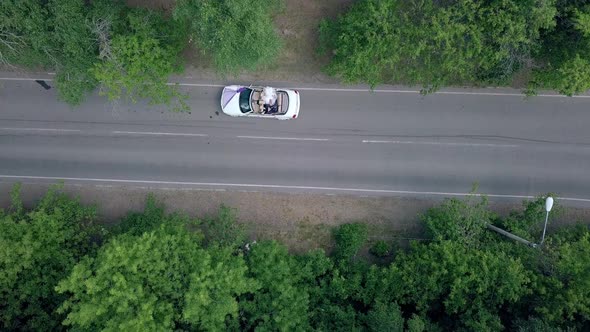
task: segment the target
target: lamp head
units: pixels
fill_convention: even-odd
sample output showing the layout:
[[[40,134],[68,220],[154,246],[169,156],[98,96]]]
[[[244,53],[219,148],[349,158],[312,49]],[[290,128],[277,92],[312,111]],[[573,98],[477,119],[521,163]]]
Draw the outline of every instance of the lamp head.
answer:
[[[546,198],[545,206],[545,210],[548,212],[550,212],[553,206],[554,201],[552,197],[550,196]]]

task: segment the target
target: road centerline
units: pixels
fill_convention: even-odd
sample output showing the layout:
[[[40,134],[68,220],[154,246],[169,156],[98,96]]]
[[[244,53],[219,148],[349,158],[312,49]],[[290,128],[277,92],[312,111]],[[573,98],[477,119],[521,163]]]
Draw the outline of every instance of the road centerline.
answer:
[[[283,140],[304,141],[329,141],[332,139],[318,138],[308,138],[288,137],[275,137],[255,136],[236,136],[237,138],[248,139],[260,139],[279,140]]]
[[[118,135],[140,135],[161,136],[178,136],[199,137],[206,137],[209,135],[205,134],[183,133],[179,133],[157,132],[149,132],[127,131],[113,131],[110,133]]]
[[[77,129],[70,129],[50,128],[28,128],[8,127],[2,127],[0,130],[13,131],[33,131],[54,132],[81,132],[81,130]]]
[[[510,144],[504,144],[482,143],[471,143],[449,142],[432,142],[410,141],[398,141],[376,140],[362,140],[362,143],[377,144],[406,144],[410,145],[414,144],[419,145],[426,145],[449,146],[455,146],[478,147],[497,147],[516,148],[520,145]]]

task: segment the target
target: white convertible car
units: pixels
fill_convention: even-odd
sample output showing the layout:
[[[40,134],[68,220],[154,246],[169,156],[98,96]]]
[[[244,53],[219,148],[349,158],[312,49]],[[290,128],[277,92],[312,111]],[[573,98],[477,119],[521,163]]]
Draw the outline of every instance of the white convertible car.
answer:
[[[298,117],[300,105],[300,99],[298,91],[287,89],[277,89],[269,87],[249,87],[237,85],[232,85],[224,87],[221,98],[221,108],[224,113],[231,116],[259,117],[260,118],[272,118],[281,120],[294,119]]]

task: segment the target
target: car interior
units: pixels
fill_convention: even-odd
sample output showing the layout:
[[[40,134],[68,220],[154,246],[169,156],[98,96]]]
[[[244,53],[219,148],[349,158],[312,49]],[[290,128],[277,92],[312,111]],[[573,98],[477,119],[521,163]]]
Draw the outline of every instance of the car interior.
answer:
[[[269,115],[281,115],[286,113],[288,104],[288,97],[286,93],[282,91],[277,91],[277,98],[274,104],[270,105],[265,105],[263,100],[261,97],[262,93],[262,89],[253,89],[251,96],[251,109],[254,114]]]

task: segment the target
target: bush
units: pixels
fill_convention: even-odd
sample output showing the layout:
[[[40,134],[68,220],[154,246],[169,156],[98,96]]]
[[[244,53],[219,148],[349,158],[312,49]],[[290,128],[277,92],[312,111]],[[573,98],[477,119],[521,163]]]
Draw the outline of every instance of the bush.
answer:
[[[243,225],[237,222],[236,217],[236,210],[226,206],[222,205],[219,209],[217,216],[206,220],[204,224],[207,243],[208,245],[229,246],[237,246],[241,245],[245,242],[246,238]]]
[[[466,200],[448,199],[441,205],[430,209],[423,217],[425,223],[429,234],[434,240],[440,241],[449,240],[458,242],[472,246],[479,246],[481,238],[485,230],[485,225],[490,222],[494,215],[488,208],[486,197],[479,200],[474,196],[470,196]]]
[[[131,212],[121,220],[115,229],[115,234],[120,234],[124,233],[137,236],[156,229],[164,222],[165,216],[165,208],[163,204],[157,201],[154,195],[151,193],[147,195],[144,210],[141,212]]]
[[[380,240],[373,244],[373,245],[370,250],[370,253],[378,257],[382,258],[390,255],[390,246],[384,241]]]
[[[348,259],[355,256],[366,241],[368,236],[368,232],[366,224],[358,223],[352,223],[350,224],[344,224],[338,227],[335,233],[335,239],[336,243],[335,256],[341,259]]]

